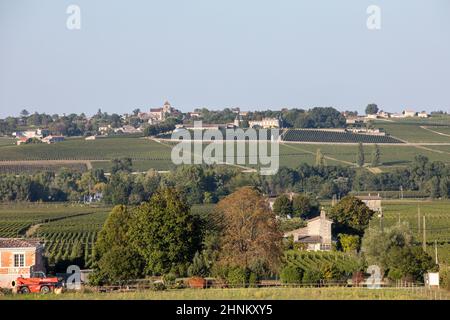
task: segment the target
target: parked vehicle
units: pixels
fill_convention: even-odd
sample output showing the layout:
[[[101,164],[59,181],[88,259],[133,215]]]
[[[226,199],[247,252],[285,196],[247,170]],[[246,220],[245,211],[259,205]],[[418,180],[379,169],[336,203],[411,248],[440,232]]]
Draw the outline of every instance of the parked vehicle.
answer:
[[[13,285],[14,288],[17,293],[25,294],[32,293],[38,293],[47,294],[56,290],[54,289],[60,288],[61,284],[58,278],[54,277],[48,277],[42,272],[34,272],[30,278],[18,277]]]

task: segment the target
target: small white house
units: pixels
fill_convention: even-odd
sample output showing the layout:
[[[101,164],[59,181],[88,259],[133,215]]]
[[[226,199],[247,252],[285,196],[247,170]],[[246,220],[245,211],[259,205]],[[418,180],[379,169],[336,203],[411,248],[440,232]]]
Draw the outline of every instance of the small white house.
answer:
[[[405,110],[403,111],[404,117],[414,117],[418,114],[413,110]]]

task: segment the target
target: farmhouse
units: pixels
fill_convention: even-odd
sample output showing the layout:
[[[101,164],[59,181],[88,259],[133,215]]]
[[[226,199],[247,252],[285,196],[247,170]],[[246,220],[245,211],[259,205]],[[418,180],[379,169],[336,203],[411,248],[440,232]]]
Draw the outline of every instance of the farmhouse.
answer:
[[[26,277],[30,277],[32,271],[36,272],[40,271],[45,272],[43,256],[44,247],[40,240],[36,239],[6,238],[0,238],[0,287],[11,287],[12,281],[21,276]]]
[[[418,117],[421,118],[428,118],[429,116],[426,111],[421,111],[423,112],[418,113]]]
[[[32,138],[24,137],[19,137],[16,143],[18,145],[30,143],[32,140]]]
[[[307,221],[307,227],[301,228],[288,232],[284,234],[284,238],[293,237],[294,242],[299,243],[305,244],[308,251],[327,251],[331,250],[332,239],[331,234],[331,226],[333,222],[326,218],[326,213],[322,208],[320,216],[314,218]]]
[[[379,195],[375,196],[371,196],[370,194],[367,196],[355,196],[363,202],[372,210],[376,212],[380,212],[382,211],[381,202],[382,198]]]
[[[391,114],[391,113],[381,110],[378,113],[378,117],[381,118],[390,118]]]
[[[131,134],[140,133],[142,130],[140,128],[136,129],[136,128],[130,125],[129,125],[122,126],[124,127],[114,129],[115,134],[116,133]]]
[[[50,144],[58,142],[61,142],[65,140],[64,136],[53,136],[51,135],[41,139],[42,142],[45,143]]]
[[[403,113],[404,117],[415,117],[417,113],[413,110],[404,110]]]

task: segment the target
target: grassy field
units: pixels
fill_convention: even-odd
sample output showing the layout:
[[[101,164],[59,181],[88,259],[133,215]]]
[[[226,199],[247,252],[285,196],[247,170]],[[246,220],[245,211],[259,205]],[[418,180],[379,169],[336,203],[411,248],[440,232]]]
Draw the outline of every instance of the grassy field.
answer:
[[[376,290],[361,288],[298,288],[280,287],[278,288],[216,289],[184,289],[160,291],[152,291],[148,290],[142,291],[122,293],[65,293],[58,295],[53,294],[47,295],[32,294],[30,295],[10,295],[0,296],[0,299],[60,300],[218,300],[216,299],[225,300],[436,300],[446,300],[450,299],[449,293],[443,290],[428,290],[423,288],[407,289],[380,289]]]
[[[435,129],[431,122],[426,120],[421,121],[417,120],[413,121],[403,120],[396,120],[391,122],[381,121],[376,121],[375,124],[376,127],[382,128],[389,134],[404,141],[415,143],[430,143],[437,142],[450,143],[450,137],[437,134],[422,127],[423,126],[427,127],[430,126],[432,130],[442,132]],[[438,127],[444,132],[450,129],[450,122],[445,126],[443,125]]]
[[[332,165],[338,164],[343,165],[353,165],[356,161],[358,150],[358,146],[352,145],[307,144],[287,144],[280,147],[281,164],[286,163],[291,167],[295,168],[295,164],[299,164],[304,158],[307,163],[313,164],[315,160],[315,154],[318,148],[327,157],[333,159],[326,159],[327,164]],[[420,154],[427,156],[432,161],[441,161],[450,165],[450,155],[446,153],[435,152],[419,147],[403,145],[390,146],[386,145],[380,145],[382,169],[391,167],[404,166],[412,163],[415,155]],[[366,145],[364,149],[366,164],[370,164],[374,147]],[[297,158],[297,162],[293,161],[285,161],[290,158],[285,159],[283,152],[292,153],[298,152]],[[429,149],[445,151],[448,146],[430,146]]]

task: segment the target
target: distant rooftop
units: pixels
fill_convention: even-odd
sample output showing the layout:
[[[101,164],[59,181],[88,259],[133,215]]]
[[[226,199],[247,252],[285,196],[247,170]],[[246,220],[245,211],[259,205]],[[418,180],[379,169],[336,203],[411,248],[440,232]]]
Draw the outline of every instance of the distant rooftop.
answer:
[[[39,246],[42,242],[38,239],[33,239],[13,238],[0,238],[0,248],[26,248],[30,247],[30,248]]]

